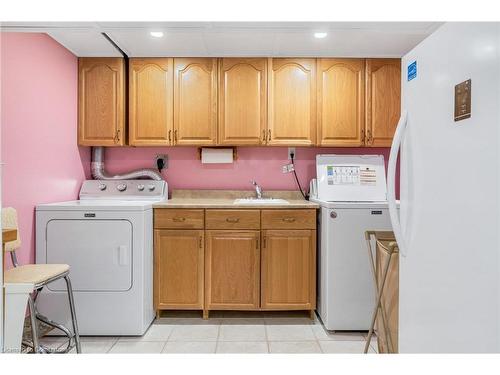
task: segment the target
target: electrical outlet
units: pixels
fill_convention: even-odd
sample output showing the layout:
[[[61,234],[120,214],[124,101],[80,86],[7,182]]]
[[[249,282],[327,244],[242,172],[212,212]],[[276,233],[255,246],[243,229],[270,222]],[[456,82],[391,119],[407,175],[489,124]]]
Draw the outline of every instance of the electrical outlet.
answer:
[[[295,147],[288,147],[288,160],[291,160],[292,159],[291,155],[293,154],[294,155],[294,159],[296,159],[296,151]]]
[[[293,164],[289,163],[291,164],[284,165],[282,168],[282,172],[284,173],[288,173],[294,171],[294,167]]]
[[[161,169],[167,169],[168,167],[168,155],[164,154],[159,154],[157,155],[156,155],[154,163],[154,169],[158,169],[158,160],[163,160],[163,168]]]

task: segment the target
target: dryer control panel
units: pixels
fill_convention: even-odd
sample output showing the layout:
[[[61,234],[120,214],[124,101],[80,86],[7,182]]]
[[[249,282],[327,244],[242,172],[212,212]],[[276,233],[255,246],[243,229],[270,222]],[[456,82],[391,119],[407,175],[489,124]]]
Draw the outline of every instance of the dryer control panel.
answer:
[[[95,200],[103,199],[104,200],[137,200],[162,201],[168,199],[168,186],[166,181],[148,180],[85,180],[82,185],[79,196],[80,200],[90,199]]]

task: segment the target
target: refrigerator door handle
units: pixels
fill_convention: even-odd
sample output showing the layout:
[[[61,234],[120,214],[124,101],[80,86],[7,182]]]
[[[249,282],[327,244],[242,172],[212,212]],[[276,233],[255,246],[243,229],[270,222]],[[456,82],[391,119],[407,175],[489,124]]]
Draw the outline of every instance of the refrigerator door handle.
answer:
[[[402,233],[401,225],[397,210],[395,189],[396,171],[397,159],[401,144],[405,134],[407,123],[407,111],[403,110],[397,126],[391,147],[388,165],[388,173],[387,182],[388,190],[387,195],[389,211],[391,221],[394,234],[398,245],[399,251],[402,256],[407,256],[407,251],[405,240]]]

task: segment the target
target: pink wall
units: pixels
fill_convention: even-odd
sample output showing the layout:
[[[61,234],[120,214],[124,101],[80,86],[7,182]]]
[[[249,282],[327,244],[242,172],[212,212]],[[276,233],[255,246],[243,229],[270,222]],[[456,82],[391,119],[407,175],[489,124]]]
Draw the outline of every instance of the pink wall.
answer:
[[[296,183],[292,174],[283,174],[281,167],[287,163],[287,147],[237,147],[238,159],[234,164],[202,164],[198,159],[197,147],[166,147],[164,148],[106,148],[106,168],[112,173],[118,173],[126,171],[131,168],[154,167],[154,159],[157,154],[168,154],[169,160],[169,167],[163,171],[163,175],[169,185],[169,190],[179,188],[202,189],[224,189],[247,190],[252,188],[248,181],[254,179],[266,190],[287,190],[296,189]],[[387,165],[389,148],[296,148],[296,170],[303,189],[308,189],[310,179],[315,178],[315,158],[317,154],[335,153],[342,154],[383,154]]]
[[[45,34],[11,33],[0,33],[1,125],[1,156],[3,163],[3,192],[2,203],[4,207],[12,206],[18,210],[22,247],[18,253],[19,261],[23,263],[34,263],[34,206],[39,203],[75,199],[82,181],[89,175],[90,149],[77,147],[77,58],[62,46]]]

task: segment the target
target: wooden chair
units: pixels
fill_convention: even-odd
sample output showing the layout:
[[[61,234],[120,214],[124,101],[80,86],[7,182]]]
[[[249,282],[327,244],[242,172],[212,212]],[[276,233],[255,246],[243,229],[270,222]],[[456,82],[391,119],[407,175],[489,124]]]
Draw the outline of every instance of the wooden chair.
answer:
[[[15,208],[2,208],[2,228],[17,229],[17,240],[5,243],[4,251],[10,253],[12,261],[14,267],[4,272],[4,283],[25,283],[34,284],[34,291],[30,296],[28,303],[30,316],[32,341],[22,343],[32,348],[34,353],[45,353],[49,352],[62,353],[68,352],[75,346],[77,353],[81,353],[80,337],[79,336],[72,289],[71,282],[69,276],[70,267],[66,264],[37,264],[19,265],[16,256],[16,250],[19,249],[21,244],[19,235],[17,213]],[[49,319],[36,311],[36,298],[41,291],[46,285],[60,279],[64,279],[66,283],[72,322],[73,333],[66,327]],[[68,338],[68,345],[62,350],[52,350],[40,345],[37,320],[47,325],[63,332]]]

